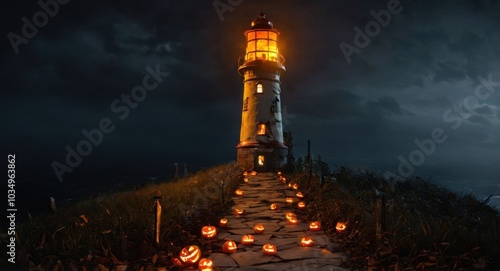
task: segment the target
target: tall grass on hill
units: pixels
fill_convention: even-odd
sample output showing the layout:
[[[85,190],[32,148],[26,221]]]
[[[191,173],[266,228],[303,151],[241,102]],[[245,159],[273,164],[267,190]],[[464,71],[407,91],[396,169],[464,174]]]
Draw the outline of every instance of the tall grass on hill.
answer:
[[[61,265],[81,270],[83,266],[95,269],[98,265],[109,266],[118,262],[138,263],[147,261],[166,266],[172,255],[177,255],[183,246],[199,242],[200,225],[216,223],[217,215],[230,208],[230,202],[222,200],[223,194],[226,199],[231,199],[231,194],[242,180],[241,170],[234,164],[228,164],[203,170],[190,177],[158,184],[151,184],[137,190],[114,192],[87,199],[57,210],[56,214],[42,215],[19,226],[17,234],[18,257],[17,262],[23,265],[24,270],[38,266],[46,270],[54,270],[55,266]],[[154,245],[154,195],[161,195],[162,214],[161,241],[160,248]],[[223,191],[221,181],[224,182]],[[6,259],[1,260],[6,264]]]
[[[380,176],[370,173],[350,170],[342,167],[332,174],[330,180],[321,184],[314,175],[310,181],[306,173],[296,173],[287,179],[300,182],[300,189],[307,190],[309,200],[308,209],[309,215],[321,221],[334,243],[339,244],[339,250],[347,252],[350,256],[350,264],[352,268],[366,270],[500,270],[500,213],[483,202],[479,201],[471,194],[460,196],[438,185],[417,178],[396,183],[393,193],[389,188],[387,181]],[[387,230],[381,241],[376,241],[375,188],[385,188],[386,193]],[[337,232],[334,227],[338,221],[348,222],[347,231]]]

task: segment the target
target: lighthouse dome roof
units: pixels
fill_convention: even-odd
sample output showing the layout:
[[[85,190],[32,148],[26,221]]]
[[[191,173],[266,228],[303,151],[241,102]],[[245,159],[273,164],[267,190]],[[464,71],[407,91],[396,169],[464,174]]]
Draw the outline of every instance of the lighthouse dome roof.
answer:
[[[251,29],[272,29],[273,27],[273,26],[272,22],[267,19],[266,20],[266,16],[264,12],[261,12],[258,18],[252,21],[250,30]]]

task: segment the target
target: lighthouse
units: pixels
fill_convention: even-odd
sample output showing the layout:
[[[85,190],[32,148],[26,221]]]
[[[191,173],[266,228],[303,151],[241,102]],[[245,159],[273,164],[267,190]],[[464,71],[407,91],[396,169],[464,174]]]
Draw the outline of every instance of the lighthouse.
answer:
[[[244,56],[239,58],[238,71],[243,78],[242,117],[239,143],[237,147],[237,163],[242,169],[261,171],[274,171],[278,169],[284,164],[287,151],[287,147],[284,144],[282,122],[281,99],[281,86],[280,77],[285,72],[284,59],[279,53],[278,42],[279,32],[267,18],[262,11],[258,18],[252,21],[250,28],[244,32],[246,39],[246,52]]]

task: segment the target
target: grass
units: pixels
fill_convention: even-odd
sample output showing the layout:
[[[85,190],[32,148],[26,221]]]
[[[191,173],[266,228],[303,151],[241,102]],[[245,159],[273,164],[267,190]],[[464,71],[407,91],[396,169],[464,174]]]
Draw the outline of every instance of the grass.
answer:
[[[333,242],[340,245],[338,250],[347,252],[350,257],[350,268],[361,270],[500,270],[500,214],[484,202],[479,201],[471,194],[460,196],[438,185],[417,178],[397,183],[392,192],[385,178],[366,172],[358,172],[345,168],[341,168],[334,172],[329,181],[325,181],[323,186],[314,175],[310,180],[304,172],[291,175],[288,179],[298,182],[301,189],[306,191],[309,199],[308,210],[310,216],[321,221]],[[387,231],[379,241],[376,237],[376,203],[375,188],[383,188],[386,193],[386,213]],[[348,222],[347,231],[337,232],[334,225],[339,222]]]
[[[136,190],[110,193],[81,201],[71,206],[59,209],[53,214],[39,216],[19,226],[17,233],[17,261],[25,270],[38,266],[46,270],[62,270],[62,266],[70,267],[70,270],[82,270],[84,266],[88,270],[100,270],[104,267],[111,268],[115,264],[126,261],[132,265],[128,270],[134,270],[132,266],[147,263],[151,266],[175,266],[176,262],[172,255],[177,255],[183,246],[190,244],[199,244],[203,249],[203,243],[199,239],[200,225],[213,224],[219,221],[217,216],[231,207],[230,196],[242,180],[242,173],[234,163],[203,170],[190,177],[158,184],[151,184]],[[154,241],[154,195],[161,195],[162,215],[161,242],[158,248]],[[225,182],[222,190],[221,181]],[[7,259],[2,259],[5,264]]]
[[[306,173],[301,172],[285,175],[290,182],[298,183],[308,202],[307,215],[311,220],[320,220],[326,232],[335,245],[334,249],[348,254],[349,261],[346,266],[356,270],[500,270],[500,216],[498,212],[471,195],[460,196],[432,183],[417,178],[397,183],[391,191],[386,180],[375,174],[339,168],[322,184],[314,175],[310,180]],[[42,215],[18,227],[18,260],[25,270],[36,267],[54,271],[69,270],[112,270],[116,264],[125,262],[129,264],[129,270],[156,270],[156,267],[166,266],[168,270],[179,270],[177,256],[182,247],[193,244],[201,246],[205,257],[218,246],[200,239],[200,230],[203,225],[216,224],[221,214],[228,212],[232,203],[230,198],[237,186],[243,181],[240,169],[234,163],[203,170],[190,177],[158,184],[151,184],[140,189],[110,193],[87,199],[58,210],[55,214]],[[384,189],[386,193],[387,232],[378,240],[375,229],[376,220],[375,188]],[[154,195],[163,195],[161,202],[163,210],[160,247],[154,244]],[[334,228],[337,222],[347,222],[347,230],[338,233]],[[221,179],[225,184],[221,190]]]

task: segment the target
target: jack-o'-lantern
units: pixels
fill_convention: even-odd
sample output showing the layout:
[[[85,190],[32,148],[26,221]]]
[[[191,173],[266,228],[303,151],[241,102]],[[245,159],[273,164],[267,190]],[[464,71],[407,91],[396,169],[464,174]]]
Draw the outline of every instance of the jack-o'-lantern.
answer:
[[[345,230],[347,227],[347,223],[342,222],[338,222],[336,225],[336,230],[340,232]]]
[[[257,172],[256,171],[252,171],[250,175],[252,176],[256,176],[257,174]]]
[[[237,189],[235,192],[236,195],[239,196],[243,196],[244,192],[242,189]]]
[[[312,231],[319,231],[321,228],[321,223],[318,221],[314,221],[309,223],[309,230]]]
[[[290,183],[288,183],[288,187],[290,187],[291,189],[292,185],[291,183]]]
[[[225,242],[222,247],[222,252],[228,254],[236,252],[237,248],[237,246],[235,242],[231,240],[229,240]]]
[[[277,203],[273,203],[270,205],[270,209],[273,210],[279,210],[280,209],[280,205]]]
[[[262,252],[267,255],[275,255],[277,253],[277,249],[275,245],[269,244],[264,244],[262,248]]]
[[[238,209],[236,208],[234,212],[236,215],[242,215],[246,212],[245,211],[244,209]]]
[[[288,196],[285,200],[287,204],[293,204],[293,198],[289,197]]]
[[[195,245],[191,245],[191,246],[184,247],[181,251],[179,257],[181,261],[185,266],[189,266],[195,264],[200,259],[201,255],[201,251],[199,247]]]
[[[299,192],[296,193],[296,196],[299,198],[304,198],[304,197],[303,193],[299,191]]]
[[[254,232],[257,234],[262,234],[265,230],[264,226],[261,224],[256,224],[254,227]]]
[[[247,183],[249,182],[249,179],[248,178],[244,178],[244,182]]]
[[[247,170],[246,172],[245,170],[243,173],[243,176],[247,176],[248,174]]]
[[[292,212],[287,212],[285,216],[286,216],[287,219],[291,219],[289,218],[296,216],[296,214]]]
[[[277,174],[280,176],[282,175],[282,174],[279,170]]]
[[[254,236],[252,235],[244,235],[243,234],[241,243],[245,245],[252,245],[254,242]]]
[[[302,201],[301,201],[297,203],[297,208],[300,209],[305,209],[306,207],[306,203]]]
[[[299,245],[303,247],[309,247],[313,245],[314,243],[312,239],[313,238],[307,237],[302,237],[300,241]]]
[[[212,260],[211,260],[207,258],[204,258],[199,261],[198,268],[199,271],[212,271],[213,264]]]
[[[219,225],[221,227],[227,227],[228,221],[228,219],[226,218],[222,218],[221,220],[220,218]]]
[[[296,183],[292,185],[292,188],[295,190],[299,189],[298,188],[298,184]]]
[[[299,221],[296,216],[293,216],[287,219],[289,223],[289,224],[294,225],[298,224],[299,222]]]
[[[216,227],[212,226],[204,226],[201,231],[202,237],[206,239],[210,239],[215,237],[217,234],[217,232]]]

